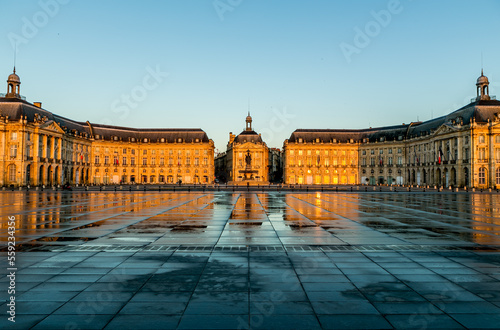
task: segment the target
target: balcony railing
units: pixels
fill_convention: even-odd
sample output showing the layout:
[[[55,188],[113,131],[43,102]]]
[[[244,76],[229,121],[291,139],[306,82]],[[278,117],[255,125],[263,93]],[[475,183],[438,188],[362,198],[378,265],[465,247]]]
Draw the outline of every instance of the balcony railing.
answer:
[[[18,94],[15,94],[15,98],[16,97],[22,100],[26,101],[26,97]],[[6,96],[6,94],[4,93],[0,93],[0,97],[3,98],[7,97]]]

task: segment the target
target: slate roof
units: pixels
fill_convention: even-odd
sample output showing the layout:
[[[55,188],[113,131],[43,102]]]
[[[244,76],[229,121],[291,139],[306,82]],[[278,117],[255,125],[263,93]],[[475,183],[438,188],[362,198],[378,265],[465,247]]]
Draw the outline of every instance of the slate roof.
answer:
[[[443,125],[449,123],[461,123],[468,126],[473,120],[478,123],[485,123],[489,120],[492,121],[500,115],[500,101],[496,100],[480,100],[471,103],[447,115],[423,122],[415,122],[410,124],[364,129],[298,129],[293,132],[288,140],[291,143],[296,143],[300,137],[305,142],[310,143],[315,142],[318,137],[320,142],[327,143],[334,141],[343,143],[350,142],[351,138],[355,142],[363,142],[364,138],[368,142],[380,141],[381,137],[388,141],[392,141],[429,135]]]
[[[86,133],[89,137],[99,135],[99,140],[113,140],[115,136],[120,140],[125,141],[129,141],[133,138],[137,141],[143,141],[145,137],[151,142],[159,142],[161,138],[165,138],[165,142],[172,143],[178,142],[179,137],[184,142],[195,142],[197,138],[201,142],[210,142],[207,135],[201,128],[148,128],[146,129],[122,127],[89,123],[76,121],[54,114],[44,109],[37,107],[26,101],[14,98],[0,98],[0,115],[9,117],[9,120],[17,121],[22,117],[26,116],[29,122],[34,122],[36,113],[41,117],[46,117],[48,121],[54,121],[69,133],[75,133],[84,134]]]

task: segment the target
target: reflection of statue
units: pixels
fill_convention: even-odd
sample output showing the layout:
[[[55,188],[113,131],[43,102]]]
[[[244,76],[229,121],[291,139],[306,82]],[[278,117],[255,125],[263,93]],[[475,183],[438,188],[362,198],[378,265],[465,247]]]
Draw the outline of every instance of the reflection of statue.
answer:
[[[245,157],[245,161],[248,168],[249,167],[251,166],[251,155],[248,149],[247,152],[247,153]]]

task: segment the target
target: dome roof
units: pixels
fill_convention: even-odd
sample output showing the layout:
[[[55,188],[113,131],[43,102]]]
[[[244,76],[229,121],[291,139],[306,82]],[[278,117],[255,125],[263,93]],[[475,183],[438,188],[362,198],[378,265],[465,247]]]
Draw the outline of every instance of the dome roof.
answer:
[[[487,77],[482,73],[480,77],[477,80],[477,85],[484,84],[489,84],[489,81]]]
[[[14,67],[14,69],[13,73],[9,75],[7,82],[10,82],[21,83],[19,76],[14,72],[16,72]]]

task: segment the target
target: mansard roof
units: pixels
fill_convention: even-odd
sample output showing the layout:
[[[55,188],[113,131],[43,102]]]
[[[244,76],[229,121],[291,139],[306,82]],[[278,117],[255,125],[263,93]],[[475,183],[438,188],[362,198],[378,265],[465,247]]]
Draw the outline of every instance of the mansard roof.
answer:
[[[474,121],[477,123],[484,123],[495,120],[500,114],[500,101],[496,100],[478,100],[446,115],[423,122],[416,122],[408,124],[375,128],[361,129],[298,129],[293,132],[288,140],[289,143],[295,143],[301,138],[303,142],[311,143],[317,140],[324,143],[335,142],[347,143],[353,140],[353,142],[372,142],[384,140],[389,141],[393,141],[429,135],[445,124],[456,125],[469,125]]]
[[[0,115],[9,117],[9,120],[17,121],[25,117],[30,122],[43,121],[54,121],[65,131],[71,134],[84,135],[88,137],[94,137],[99,136],[99,140],[114,140],[115,137],[122,141],[142,141],[146,138],[150,142],[158,142],[163,138],[165,142],[172,143],[178,142],[180,138],[184,142],[201,142],[210,142],[207,135],[201,128],[133,128],[108,125],[94,124],[87,122],[81,122],[72,120],[52,113],[21,99],[9,98],[0,98]]]
[[[244,130],[235,138],[234,142],[240,143],[244,143],[249,142],[259,143],[264,142],[259,134],[252,130],[246,131],[248,130]]]

